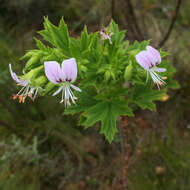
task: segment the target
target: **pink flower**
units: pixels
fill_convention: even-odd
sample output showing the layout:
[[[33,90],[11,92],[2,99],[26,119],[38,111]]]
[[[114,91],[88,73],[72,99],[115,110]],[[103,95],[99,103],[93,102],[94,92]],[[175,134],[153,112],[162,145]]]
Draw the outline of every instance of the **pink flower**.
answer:
[[[17,75],[12,70],[11,64],[9,64],[9,68],[11,76],[15,81],[17,84],[17,85],[22,87],[20,91],[16,94],[13,95],[13,99],[15,99],[19,98],[19,102],[22,103],[24,103],[27,96],[28,96],[34,101],[37,95],[38,91],[38,87],[34,87],[30,86],[30,82],[29,80],[19,79]]]
[[[112,44],[112,42],[111,37],[112,33],[108,34],[107,35],[105,29],[101,29],[103,30],[100,30],[100,35],[101,35],[103,40],[109,40],[110,44]]]
[[[71,89],[71,88],[77,91],[81,92],[81,89],[77,87],[72,84],[75,80],[77,77],[77,66],[75,58],[71,58],[66,60],[65,59],[62,63],[62,66],[60,66],[60,64],[55,61],[48,61],[44,63],[45,69],[45,73],[47,77],[52,83],[61,85],[58,89],[53,95],[54,96],[61,92],[62,92],[62,98],[60,102],[61,104],[64,100],[65,103],[65,106],[69,106],[70,104],[70,100],[69,102],[70,98],[75,105],[75,100],[77,99],[74,95]]]
[[[160,85],[165,84],[165,83],[157,73],[158,72],[165,72],[166,70],[165,68],[161,68],[157,67],[161,62],[161,57],[159,52],[154,48],[150,46],[148,46],[145,48],[147,49],[142,51],[136,55],[136,60],[142,68],[143,67],[147,72],[147,81],[148,79],[148,75],[149,73],[151,77],[153,81],[153,82],[157,84],[158,88],[160,88]]]

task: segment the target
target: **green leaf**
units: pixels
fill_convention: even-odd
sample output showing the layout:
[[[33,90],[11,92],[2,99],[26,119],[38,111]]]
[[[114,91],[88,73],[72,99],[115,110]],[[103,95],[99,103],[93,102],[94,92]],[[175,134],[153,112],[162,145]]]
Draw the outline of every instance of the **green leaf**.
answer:
[[[67,108],[64,113],[67,115],[70,114],[74,114],[82,112],[88,109],[96,104],[97,102],[94,98],[94,97],[96,94],[96,92],[92,89],[89,88],[88,91],[83,91],[80,93],[78,93],[78,97],[77,95],[79,101],[78,101],[76,105],[72,105],[68,107]]]
[[[31,50],[29,51],[28,51],[25,55],[20,58],[20,60],[23,60],[28,59],[33,56],[38,52],[40,51],[38,50]]]
[[[141,85],[136,85],[133,92],[133,99],[134,103],[138,105],[140,108],[144,109],[148,109],[152,111],[155,111],[156,109],[155,103],[153,101],[157,100],[161,100],[165,94],[166,93],[166,89],[160,90],[153,90],[150,84],[145,85],[147,86]]]
[[[70,50],[72,57],[79,58],[81,58],[81,46],[80,39],[70,38]]]
[[[89,36],[87,31],[87,27],[85,25],[83,32],[81,34],[81,46],[83,51],[87,49],[89,45]]]
[[[41,41],[35,38],[34,38],[36,42],[37,47],[41,50],[46,52],[47,51],[48,53],[49,49],[49,48],[44,45]]]
[[[45,30],[40,31],[39,33],[44,39],[45,40],[54,46],[54,47],[62,49],[64,52],[68,54],[69,52],[69,34],[67,26],[62,18],[58,27],[57,27],[51,23],[48,19],[49,18],[45,18],[44,21],[44,26]]]
[[[133,116],[132,110],[128,107],[127,102],[123,102],[118,100],[112,100],[114,101],[109,101],[101,102],[95,105],[85,112],[86,115],[88,116],[84,123],[83,123],[86,128],[91,126],[95,124],[96,122],[101,121],[101,128],[100,133],[105,135],[106,139],[111,143],[117,131],[116,122],[119,116],[124,115]]]
[[[32,69],[41,65],[40,60],[43,55],[43,52],[40,50],[39,50],[35,52],[30,58],[27,62],[24,69],[24,72],[26,72]]]

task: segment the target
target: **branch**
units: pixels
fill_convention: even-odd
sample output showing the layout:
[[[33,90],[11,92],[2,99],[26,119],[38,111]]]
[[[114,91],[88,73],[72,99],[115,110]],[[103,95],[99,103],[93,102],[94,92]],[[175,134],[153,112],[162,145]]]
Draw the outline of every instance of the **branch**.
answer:
[[[174,15],[169,28],[168,31],[164,37],[161,41],[158,46],[158,48],[161,48],[165,43],[168,39],[171,34],[172,31],[174,27],[175,23],[176,22],[180,7],[182,3],[182,0],[177,0],[177,2],[175,10]]]
[[[140,40],[144,40],[144,37],[142,33],[141,34],[141,30],[138,24],[134,10],[133,6],[131,2],[131,0],[127,0],[125,1],[126,3],[128,8],[129,14],[132,20],[132,23],[133,29],[136,33],[137,34],[136,38]]]

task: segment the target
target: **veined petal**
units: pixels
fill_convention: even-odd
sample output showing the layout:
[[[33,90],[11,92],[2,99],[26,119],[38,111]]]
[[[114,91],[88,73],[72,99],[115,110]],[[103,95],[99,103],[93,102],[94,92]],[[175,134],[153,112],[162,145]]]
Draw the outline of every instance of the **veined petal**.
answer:
[[[74,85],[70,84],[71,87],[75,90],[81,92],[82,90]]]
[[[77,75],[77,66],[75,58],[69,58],[71,59],[64,60],[62,63],[62,67],[63,79],[66,81],[72,82],[76,79]]]
[[[18,83],[22,82],[20,81],[22,80],[19,80],[16,74],[16,72],[15,74],[12,70],[12,68],[11,64],[9,64],[9,68],[11,76],[13,79],[14,80]]]
[[[60,66],[59,63],[58,63],[55,61],[46,61],[48,62],[44,62],[45,72],[46,75],[49,80],[50,81],[55,84],[57,84],[63,81],[63,74]]]
[[[147,51],[143,51],[145,50],[142,51],[136,55],[136,59],[139,64],[146,70],[150,70],[149,69],[151,65],[151,60],[148,56]]]
[[[148,52],[150,52],[154,58],[154,59],[157,65],[158,64],[161,62],[161,58],[160,54],[156,49],[151,46],[147,46],[146,48]]]

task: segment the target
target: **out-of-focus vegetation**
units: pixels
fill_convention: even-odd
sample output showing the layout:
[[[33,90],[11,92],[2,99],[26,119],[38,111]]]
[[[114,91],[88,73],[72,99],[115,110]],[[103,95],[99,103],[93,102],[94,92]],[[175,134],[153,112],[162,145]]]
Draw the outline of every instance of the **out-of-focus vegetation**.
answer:
[[[110,20],[114,16],[120,27],[128,29],[128,38],[133,42],[134,36],[130,28],[126,28],[130,25],[124,11],[123,0],[117,0],[115,5],[114,14],[109,0],[90,0],[86,1],[70,0],[0,0],[0,102],[0,189],[5,190],[47,190],[62,189],[66,190],[97,189],[101,190],[118,189],[123,165],[123,143],[122,132],[118,135],[112,144],[108,144],[104,139],[98,135],[97,129],[85,130],[77,125],[77,116],[70,117],[63,115],[64,109],[62,105],[58,105],[56,98],[49,97],[39,98],[34,102],[28,102],[22,105],[12,100],[11,95],[18,90],[11,78],[8,69],[8,64],[12,63],[17,72],[21,72],[24,63],[19,60],[26,50],[33,48],[33,36],[37,36],[36,32],[42,28],[43,16],[48,15],[52,22],[57,23],[62,15],[70,26],[71,35],[77,35],[86,23],[90,31],[98,30],[106,25]],[[182,87],[178,90],[169,92],[168,99],[158,104],[158,110],[154,114],[147,111],[138,111],[135,117],[130,119],[132,154],[129,169],[129,189],[174,190],[190,190],[190,154],[189,150],[190,124],[190,58],[189,54],[190,44],[190,4],[189,0],[183,0],[178,19],[170,37],[162,49],[169,51],[171,61],[177,70],[176,77]],[[146,0],[140,1],[132,1],[141,31],[146,39],[152,39],[152,45],[156,47],[166,32],[174,12],[175,0]]]

